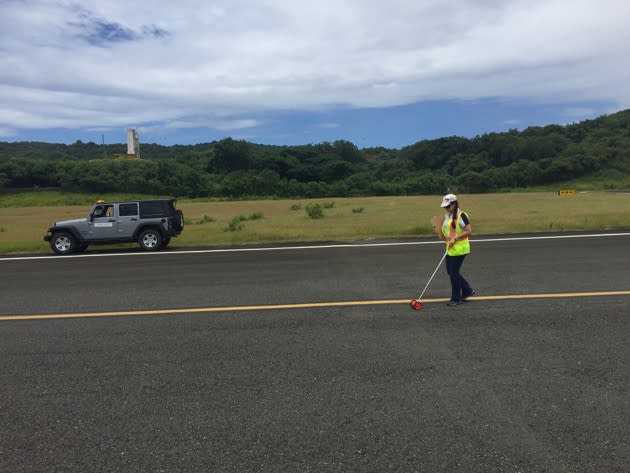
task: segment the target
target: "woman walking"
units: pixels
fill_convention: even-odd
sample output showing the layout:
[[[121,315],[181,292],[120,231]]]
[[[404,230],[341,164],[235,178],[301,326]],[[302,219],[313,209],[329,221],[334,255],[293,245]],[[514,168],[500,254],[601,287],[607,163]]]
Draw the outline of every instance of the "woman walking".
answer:
[[[472,232],[470,221],[467,214],[460,209],[458,203],[456,195],[452,194],[448,194],[443,197],[441,207],[445,209],[446,213],[441,229],[438,235],[446,241],[447,249],[447,254],[445,258],[446,264],[446,268],[450,278],[452,289],[451,300],[446,304],[449,306],[455,306],[460,304],[469,297],[476,293],[461,274],[460,270],[466,255],[470,253],[470,246],[469,237]]]

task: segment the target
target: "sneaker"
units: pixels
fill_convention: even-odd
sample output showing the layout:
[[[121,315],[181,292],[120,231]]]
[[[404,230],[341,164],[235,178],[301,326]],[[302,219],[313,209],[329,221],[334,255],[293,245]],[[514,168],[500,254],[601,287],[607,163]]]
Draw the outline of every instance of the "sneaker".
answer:
[[[475,290],[471,290],[473,291],[469,294],[462,297],[462,298],[464,301],[470,297],[474,296],[475,294],[476,296],[476,292]]]
[[[462,304],[462,301],[455,301],[451,300],[445,305],[450,306],[456,306]]]

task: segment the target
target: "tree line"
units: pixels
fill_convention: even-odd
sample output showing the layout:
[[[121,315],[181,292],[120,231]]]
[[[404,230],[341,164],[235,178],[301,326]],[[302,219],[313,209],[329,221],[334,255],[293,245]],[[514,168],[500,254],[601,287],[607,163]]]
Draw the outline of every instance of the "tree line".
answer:
[[[297,146],[261,145],[229,138],[204,144],[167,146],[142,144],[142,159],[113,158],[127,149],[125,144],[103,145],[78,141],[71,145],[36,142],[0,142],[0,187],[6,190],[24,188],[48,188],[95,193],[121,192],[194,197],[305,197],[440,194],[448,189],[458,192],[492,192],[550,184],[588,176],[626,176],[630,174],[630,109],[618,113],[564,126],[553,125],[485,134],[470,138],[454,136],[422,141],[400,149],[378,147],[360,149],[352,143],[344,140]]]

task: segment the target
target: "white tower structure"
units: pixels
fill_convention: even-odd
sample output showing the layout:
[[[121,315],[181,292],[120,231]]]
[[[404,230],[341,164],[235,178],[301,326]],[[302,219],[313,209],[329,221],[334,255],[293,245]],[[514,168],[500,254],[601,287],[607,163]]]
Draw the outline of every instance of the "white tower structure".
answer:
[[[127,155],[131,155],[140,158],[140,146],[138,136],[135,128],[128,128],[127,133]]]

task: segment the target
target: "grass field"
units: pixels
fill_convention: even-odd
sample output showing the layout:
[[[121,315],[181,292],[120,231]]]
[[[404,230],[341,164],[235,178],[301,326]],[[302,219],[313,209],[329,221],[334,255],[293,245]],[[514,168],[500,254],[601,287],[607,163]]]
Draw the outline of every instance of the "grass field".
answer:
[[[430,236],[431,232],[430,218],[441,213],[439,196],[410,196],[406,197],[386,197],[212,202],[197,200],[180,200],[177,205],[185,214],[187,224],[183,234],[171,243],[172,247],[197,247],[253,243],[361,240],[388,237]],[[557,232],[579,230],[630,229],[630,193],[585,192],[564,198],[550,192],[459,195],[460,205],[469,213],[475,235],[533,232]],[[48,226],[55,221],[85,216],[96,197],[87,195],[59,194],[51,193],[23,194],[19,197],[0,196],[0,252],[49,252],[50,248],[43,238]],[[304,208],[313,203],[322,204],[324,217],[320,219],[310,219]],[[229,223],[240,216],[241,230],[229,231]],[[31,206],[34,199],[38,205],[47,202],[45,206]],[[66,205],[78,202],[82,205]]]

